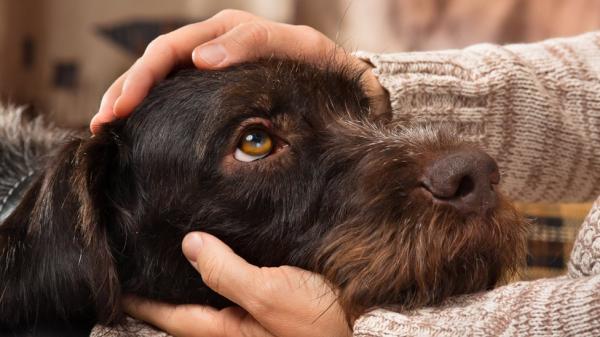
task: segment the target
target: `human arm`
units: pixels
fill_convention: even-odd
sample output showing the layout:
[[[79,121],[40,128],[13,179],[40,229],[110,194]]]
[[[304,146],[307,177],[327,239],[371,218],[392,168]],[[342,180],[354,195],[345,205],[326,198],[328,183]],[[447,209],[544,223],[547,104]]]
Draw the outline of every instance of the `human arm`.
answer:
[[[354,337],[391,336],[430,336],[447,337],[482,336],[598,336],[600,332],[600,276],[595,276],[572,279],[566,277],[514,283],[489,292],[455,298],[448,301],[442,306],[434,308],[426,308],[406,313],[399,313],[379,309],[366,314],[359,318],[354,326]]]
[[[538,43],[501,46],[489,44],[482,44],[459,50],[389,54],[356,53],[358,57],[374,65],[373,71],[389,94],[394,118],[404,123],[418,122],[449,123],[459,124],[466,135],[482,145],[498,162],[502,173],[503,189],[513,200],[530,202],[591,201],[600,193],[600,31],[570,38],[549,40]]]

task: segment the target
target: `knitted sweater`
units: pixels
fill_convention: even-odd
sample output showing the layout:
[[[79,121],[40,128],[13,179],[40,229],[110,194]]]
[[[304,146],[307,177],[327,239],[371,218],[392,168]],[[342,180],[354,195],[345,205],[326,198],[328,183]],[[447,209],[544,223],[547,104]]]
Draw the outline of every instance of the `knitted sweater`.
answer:
[[[374,54],[359,52],[357,56],[371,63],[380,82],[389,91],[394,118],[408,122],[419,121],[457,123],[466,134],[479,143],[497,160],[502,174],[504,192],[515,201],[590,201],[600,194],[600,32],[567,39],[556,39],[534,44],[501,46],[486,44],[477,45],[461,50],[392,54]],[[559,278],[515,283],[488,292],[451,299],[442,306],[401,313],[375,310],[359,318],[354,325],[354,336],[571,336],[600,336],[600,274],[600,252],[600,197],[584,223],[574,246],[568,275]],[[138,326],[138,336],[166,336],[149,328]],[[92,332],[92,336],[123,336],[115,331],[110,332],[99,327]]]

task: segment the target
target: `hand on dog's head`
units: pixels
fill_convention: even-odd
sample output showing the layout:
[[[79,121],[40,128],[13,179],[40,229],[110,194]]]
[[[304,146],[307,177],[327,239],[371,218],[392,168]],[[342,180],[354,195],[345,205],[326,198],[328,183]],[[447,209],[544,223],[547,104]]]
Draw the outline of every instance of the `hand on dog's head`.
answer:
[[[360,71],[338,67],[321,70],[298,62],[270,60],[219,71],[180,70],[156,86],[130,118],[105,125],[97,137],[74,139],[51,158],[16,210],[3,225],[0,321],[4,324],[29,323],[35,320],[89,320],[109,324],[121,321],[120,296],[125,293],[176,303],[202,303],[220,307],[231,304],[202,285],[200,278],[181,253],[180,242],[189,231],[204,231],[219,237],[249,262],[261,266],[294,265],[321,273],[339,290],[340,300],[350,321],[371,308],[380,306],[407,309],[439,303],[450,296],[488,289],[520,263],[524,249],[523,222],[503,199],[481,213],[467,214],[423,192],[422,173],[436,156],[472,148],[448,129],[404,125],[387,120],[389,113],[373,113],[370,100],[360,87]]]

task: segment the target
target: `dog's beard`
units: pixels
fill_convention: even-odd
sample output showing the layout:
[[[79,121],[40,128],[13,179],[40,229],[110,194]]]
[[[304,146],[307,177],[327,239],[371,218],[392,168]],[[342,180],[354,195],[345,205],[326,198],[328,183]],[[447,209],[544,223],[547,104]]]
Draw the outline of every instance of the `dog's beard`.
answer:
[[[381,214],[373,215],[367,211],[349,219],[330,232],[317,254],[316,270],[324,275],[339,291],[339,301],[350,323],[371,308],[384,307],[402,311],[441,303],[451,296],[476,292],[488,289],[517,272],[524,262],[526,225],[525,221],[507,201],[500,197],[499,206],[486,218],[477,217],[465,218],[458,216],[454,210],[443,207],[414,207],[406,212],[400,220]]]

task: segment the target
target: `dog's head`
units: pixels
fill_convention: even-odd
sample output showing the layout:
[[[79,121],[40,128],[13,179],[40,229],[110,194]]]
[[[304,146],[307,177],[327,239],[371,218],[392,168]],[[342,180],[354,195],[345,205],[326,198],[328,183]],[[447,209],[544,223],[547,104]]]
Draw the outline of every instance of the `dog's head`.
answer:
[[[293,265],[319,272],[340,290],[340,301],[350,320],[373,306],[393,306],[403,309],[438,303],[449,296],[488,289],[519,263],[524,249],[523,222],[497,192],[498,170],[492,159],[449,129],[406,125],[391,121],[388,114],[374,111],[360,84],[360,71],[340,67],[321,69],[292,61],[264,61],[220,71],[180,70],[156,86],[130,118],[106,125],[96,137],[72,140],[51,160],[10,218],[2,225],[5,296],[0,301],[1,320],[27,321],[34,315],[70,318],[87,314],[107,324],[120,318],[119,297],[125,292],[176,303],[197,302],[223,307],[227,302],[203,286],[196,272],[183,257],[179,245],[187,232],[199,230],[215,234],[251,263],[262,266]],[[27,308],[8,315],[16,307]]]

